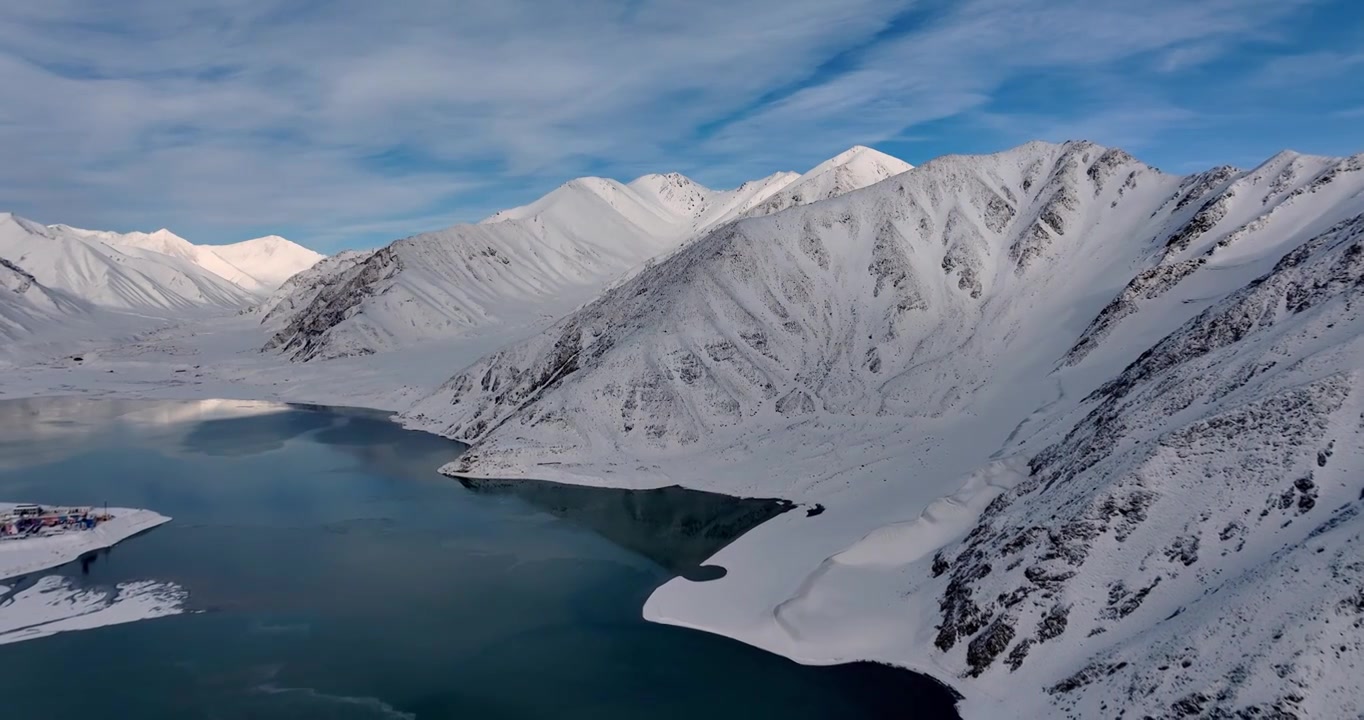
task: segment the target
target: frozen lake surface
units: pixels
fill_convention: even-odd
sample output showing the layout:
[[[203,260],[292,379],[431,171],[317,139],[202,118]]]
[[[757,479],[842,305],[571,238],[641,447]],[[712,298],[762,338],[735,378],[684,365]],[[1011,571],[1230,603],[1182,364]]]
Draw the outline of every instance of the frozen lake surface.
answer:
[[[0,583],[0,632],[8,604],[41,600],[69,615],[28,641],[0,644],[0,690],[15,715],[44,713],[54,697],[98,698],[101,709],[143,718],[706,718],[953,718],[951,692],[921,675],[880,666],[807,667],[720,637],[643,621],[640,610],[653,588],[680,574],[700,581],[725,572],[703,562],[730,540],[790,506],[681,490],[623,491],[516,482],[462,484],[434,472],[462,448],[432,435],[405,431],[374,412],[235,401],[135,401],[48,398],[0,401],[0,500],[151,508],[175,521],[66,566]],[[151,596],[162,610],[154,619],[132,622]]]

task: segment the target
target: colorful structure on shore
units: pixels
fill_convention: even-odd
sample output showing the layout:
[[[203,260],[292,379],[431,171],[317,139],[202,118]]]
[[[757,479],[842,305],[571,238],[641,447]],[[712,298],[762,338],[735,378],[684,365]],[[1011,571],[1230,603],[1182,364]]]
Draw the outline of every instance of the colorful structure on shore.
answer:
[[[6,511],[0,513],[0,541],[22,539],[31,537],[92,530],[100,524],[112,518],[107,512],[99,513],[88,507],[45,507],[33,504],[14,505]]]

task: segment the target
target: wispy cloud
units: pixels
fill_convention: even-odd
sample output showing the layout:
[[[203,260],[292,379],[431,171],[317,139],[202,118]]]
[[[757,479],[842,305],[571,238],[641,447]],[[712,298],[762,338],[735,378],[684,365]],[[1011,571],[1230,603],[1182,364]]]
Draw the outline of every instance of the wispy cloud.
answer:
[[[1182,0],[1157,0],[1140,4],[1081,0],[1030,2],[1023,0],[966,0],[917,28],[868,51],[855,69],[817,85],[803,88],[726,128],[716,140],[730,147],[743,147],[775,132],[788,132],[791,127],[814,128],[830,123],[854,127],[859,133],[886,137],[909,125],[986,107],[999,89],[1018,75],[1052,69],[1102,70],[1106,66],[1158,51],[1186,49],[1196,41],[1205,61],[1219,49],[1211,40],[1240,34],[1288,13],[1303,1],[1209,0],[1193,3]],[[1171,61],[1167,52],[1157,63],[1168,70]]]
[[[509,0],[304,3],[269,0],[133,0],[121,3],[55,0],[43,3],[0,2],[0,80],[10,96],[0,109],[0,144],[16,150],[0,172],[0,195],[49,219],[120,224],[140,222],[159,207],[166,222],[204,226],[286,224],[316,228],[426,212],[455,198],[474,176],[562,173],[612,155],[661,159],[662,145],[683,137],[700,121],[739,105],[772,85],[791,81],[848,41],[878,31],[898,5],[888,1],[740,0],[718,3],[620,3],[613,0],[555,3]],[[400,173],[382,171],[363,161],[396,148],[416,148]]]
[[[1139,98],[1134,98],[1133,102],[1107,107],[1097,112],[1069,116],[1020,113],[1004,114],[982,113],[976,116],[977,120],[993,130],[1008,142],[1023,142],[1029,139],[1039,139],[1058,142],[1070,139],[1092,139],[1107,145],[1136,149],[1144,148],[1170,128],[1177,125],[1198,122],[1200,115],[1189,110],[1164,104],[1148,98],[1146,103],[1136,102]]]
[[[1326,79],[1350,80],[1357,78],[1364,65],[1364,52],[1320,51],[1287,55],[1276,58],[1267,63],[1258,77],[1258,81],[1265,86],[1300,86],[1306,83],[1313,83]]]
[[[536,0],[408,0],[404,2],[256,0],[0,0],[0,148],[0,204],[42,220],[121,228],[168,225],[195,239],[225,241],[254,230],[291,232],[324,247],[407,234],[453,218],[473,219],[496,207],[517,204],[575,174],[709,169],[707,177],[727,181],[807,165],[854,143],[909,142],[925,123],[957,117],[1001,136],[1083,132],[1142,141],[1172,123],[1188,122],[1188,111],[1164,97],[1142,105],[1117,90],[1095,107],[1071,108],[1001,105],[1000,97],[1018,77],[1048,72],[1109,73],[1125,62],[1168,74],[1209,63],[1309,0],[1155,0],[1140,5],[1106,0],[724,0],[582,0],[573,3]]]

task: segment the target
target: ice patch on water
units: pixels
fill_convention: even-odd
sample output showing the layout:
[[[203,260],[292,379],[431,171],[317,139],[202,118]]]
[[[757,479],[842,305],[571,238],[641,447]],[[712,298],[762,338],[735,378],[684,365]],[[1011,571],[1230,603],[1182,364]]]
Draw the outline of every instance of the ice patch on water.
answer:
[[[115,587],[77,588],[69,577],[45,576],[29,587],[9,595],[9,588],[0,585],[0,645],[45,637],[63,632],[88,629],[184,613],[183,604],[189,594],[177,584],[150,580],[121,583]]]

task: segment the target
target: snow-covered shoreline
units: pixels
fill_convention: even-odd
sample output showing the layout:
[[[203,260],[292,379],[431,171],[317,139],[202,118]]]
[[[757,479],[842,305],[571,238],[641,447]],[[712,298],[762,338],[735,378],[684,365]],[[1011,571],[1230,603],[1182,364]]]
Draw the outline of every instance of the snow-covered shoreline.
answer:
[[[109,508],[108,512],[114,517],[91,530],[69,532],[48,536],[0,542],[0,581],[31,574],[63,565],[76,560],[86,553],[111,547],[124,540],[170,521],[171,518],[150,510],[130,508]],[[15,503],[0,503],[0,512],[13,507]]]

